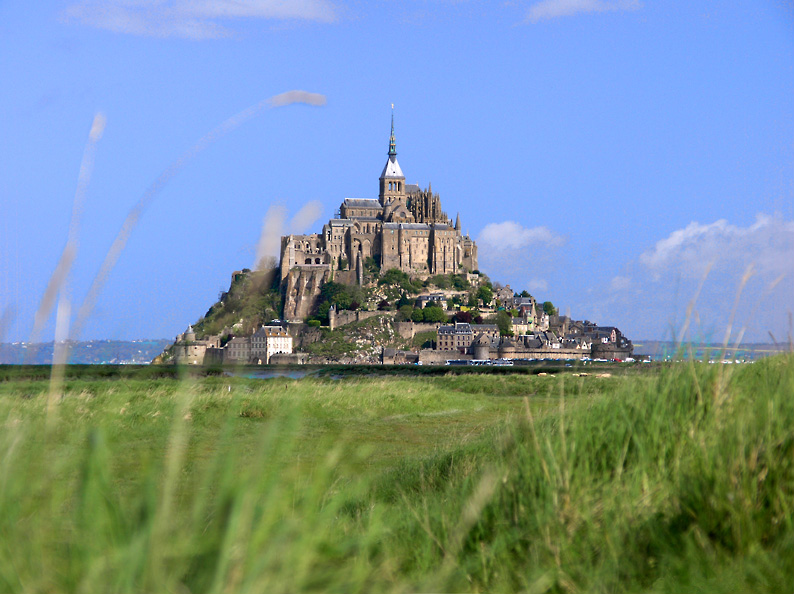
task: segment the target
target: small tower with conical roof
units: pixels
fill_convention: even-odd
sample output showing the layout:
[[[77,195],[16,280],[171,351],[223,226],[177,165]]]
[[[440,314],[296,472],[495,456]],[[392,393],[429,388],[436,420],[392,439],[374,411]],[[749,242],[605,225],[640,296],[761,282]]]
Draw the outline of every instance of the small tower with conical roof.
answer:
[[[379,179],[379,197],[380,203],[384,206],[394,199],[404,201],[405,197],[405,178],[397,161],[396,143],[394,129],[394,119],[392,110],[391,127],[391,131],[389,144],[388,159],[386,163]]]

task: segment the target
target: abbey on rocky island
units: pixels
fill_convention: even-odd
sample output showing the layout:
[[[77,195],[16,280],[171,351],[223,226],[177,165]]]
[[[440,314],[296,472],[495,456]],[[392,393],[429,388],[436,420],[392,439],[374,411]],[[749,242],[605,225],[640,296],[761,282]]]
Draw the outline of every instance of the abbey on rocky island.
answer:
[[[286,279],[291,270],[318,270],[354,272],[357,279],[361,283],[361,271],[367,258],[373,258],[383,272],[393,268],[422,278],[436,274],[468,272],[478,269],[476,244],[469,236],[462,234],[459,215],[454,224],[442,210],[439,195],[433,193],[430,186],[424,191],[417,185],[405,184],[405,177],[397,161],[394,120],[392,116],[388,158],[379,179],[379,199],[346,198],[340,207],[338,217],[328,221],[320,234],[284,236],[281,240],[280,265],[282,280]]]

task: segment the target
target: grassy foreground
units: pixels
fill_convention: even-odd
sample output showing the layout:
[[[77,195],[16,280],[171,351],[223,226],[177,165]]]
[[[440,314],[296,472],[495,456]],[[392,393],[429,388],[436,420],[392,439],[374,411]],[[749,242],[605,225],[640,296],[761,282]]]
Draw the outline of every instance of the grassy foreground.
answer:
[[[695,592],[788,591],[794,579],[794,357],[786,355],[743,366],[685,364],[614,378],[523,375],[276,380],[258,381],[224,377],[157,378],[143,372],[111,378],[68,376],[62,393],[50,396],[47,381],[8,373],[0,384],[0,592],[391,592],[525,591],[529,592],[686,591]]]

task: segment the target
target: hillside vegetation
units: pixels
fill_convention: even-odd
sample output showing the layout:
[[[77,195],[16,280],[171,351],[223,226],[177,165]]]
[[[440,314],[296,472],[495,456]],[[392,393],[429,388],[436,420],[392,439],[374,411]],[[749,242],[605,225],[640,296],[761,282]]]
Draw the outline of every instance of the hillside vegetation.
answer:
[[[502,375],[257,381],[226,376],[171,378],[128,372],[114,379],[68,375],[63,393],[49,395],[47,381],[8,374],[0,387],[0,592],[406,592],[410,591],[647,592],[781,592],[794,583],[794,357],[789,354],[742,366],[687,364],[639,368],[620,377]]]
[[[261,271],[245,271],[234,277],[228,291],[220,294],[219,299],[194,326],[197,338],[220,334],[227,328],[237,335],[251,334],[262,324],[280,317],[283,307],[279,284],[280,279],[277,270],[270,269]]]

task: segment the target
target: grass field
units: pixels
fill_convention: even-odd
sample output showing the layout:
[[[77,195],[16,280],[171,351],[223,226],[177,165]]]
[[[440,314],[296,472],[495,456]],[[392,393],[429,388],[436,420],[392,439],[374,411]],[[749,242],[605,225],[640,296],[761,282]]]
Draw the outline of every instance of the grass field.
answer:
[[[614,377],[524,374],[321,378],[253,380],[215,375],[158,373],[156,369],[71,368],[55,393],[42,369],[3,368],[0,384],[0,592],[431,592],[790,591],[794,578],[794,357],[785,355],[742,366],[690,364],[639,367]]]

